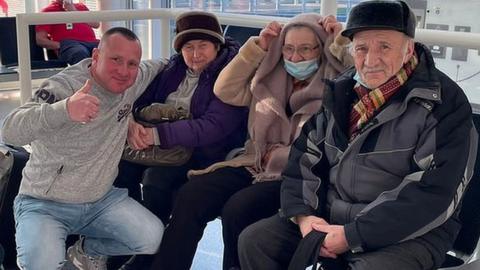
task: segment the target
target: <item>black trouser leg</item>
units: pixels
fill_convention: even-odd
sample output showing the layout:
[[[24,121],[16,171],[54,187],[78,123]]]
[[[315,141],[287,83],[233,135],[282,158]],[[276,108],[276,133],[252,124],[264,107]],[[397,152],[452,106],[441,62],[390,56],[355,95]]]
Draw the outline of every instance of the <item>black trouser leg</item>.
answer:
[[[143,182],[143,199],[142,204],[163,221],[166,226],[170,215],[172,202],[172,193],[180,187],[186,180],[186,174],[191,165],[188,163],[182,166],[159,167],[148,167],[135,164],[130,162],[122,161],[119,167],[119,176],[117,177],[116,184],[119,187],[125,187],[129,189],[129,195],[137,200],[141,200],[141,192],[139,183]],[[153,259],[153,255],[135,255],[122,266],[121,270],[144,270],[149,269]]]
[[[264,218],[270,217],[276,213],[280,207],[280,191],[281,181],[269,181],[254,184],[239,191],[232,196],[225,205],[222,211],[222,225],[224,246],[223,269],[228,269],[232,267],[239,267],[238,252],[238,238],[241,232],[248,226]]]
[[[141,188],[140,184],[142,180],[143,174],[146,168],[148,167],[127,161],[121,160],[118,166],[118,174],[113,184],[115,187],[128,189],[128,193],[130,197],[141,203],[142,203],[142,199]],[[108,269],[117,269],[130,259],[131,256],[113,256],[108,258]],[[73,240],[72,244],[77,240],[76,236]],[[70,235],[69,237],[71,240],[72,238]]]
[[[208,174],[194,177],[180,188],[175,201],[170,222],[165,231],[159,251],[155,258],[154,262],[151,269],[175,270],[190,269],[192,262],[198,243],[202,236],[207,223],[219,216],[224,205],[229,198],[235,193],[251,184],[252,178],[250,173],[243,168],[238,168],[226,167]]]
[[[298,226],[289,220],[281,217],[277,214],[269,218],[264,219],[249,226],[240,234],[238,247],[241,270],[282,270],[287,269],[291,259],[302,237]]]
[[[140,182],[141,184],[143,174],[146,168],[148,167],[141,165],[122,160],[121,160],[118,166],[119,170],[116,180],[115,178],[114,186],[121,188],[128,188],[128,195],[139,202],[142,200]]]
[[[191,167],[188,163],[181,166],[161,166],[149,168],[145,171],[143,181],[143,201],[144,206],[161,219],[164,225],[168,224],[172,208],[174,197],[174,195],[181,186],[188,180],[186,174]]]

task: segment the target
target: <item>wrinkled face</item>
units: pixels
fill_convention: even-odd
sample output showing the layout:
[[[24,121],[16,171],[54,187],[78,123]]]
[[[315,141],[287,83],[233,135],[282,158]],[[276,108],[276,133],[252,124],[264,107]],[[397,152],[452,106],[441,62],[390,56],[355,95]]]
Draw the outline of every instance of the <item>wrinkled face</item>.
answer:
[[[121,94],[134,84],[138,71],[139,65],[141,58],[141,48],[140,43],[136,40],[129,40],[117,33],[107,38],[105,41],[102,41],[98,49],[94,49],[92,56],[92,60],[91,73],[96,82],[105,89],[113,93]]]
[[[218,50],[217,46],[213,42],[206,40],[190,40],[183,45],[181,49],[181,53],[185,62],[188,67],[196,73],[200,73],[216,58]]]
[[[356,69],[359,74],[362,81],[371,89],[377,88],[386,82],[400,70],[405,63],[409,61],[414,52],[414,42],[402,33],[394,30],[367,30],[355,34],[353,38],[352,50],[351,52],[354,59]]]
[[[285,36],[284,44],[282,48],[282,52],[284,59],[297,63],[302,61],[311,60],[319,57],[320,53],[319,43],[315,34],[311,28],[307,27],[293,27],[288,30]]]

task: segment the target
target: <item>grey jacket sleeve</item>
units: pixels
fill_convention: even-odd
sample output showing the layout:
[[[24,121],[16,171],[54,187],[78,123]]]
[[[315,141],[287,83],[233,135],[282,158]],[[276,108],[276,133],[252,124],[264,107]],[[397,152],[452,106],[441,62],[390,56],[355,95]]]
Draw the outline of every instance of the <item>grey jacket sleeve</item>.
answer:
[[[168,63],[168,59],[158,59],[156,60],[145,60],[140,63],[139,70],[135,84],[135,99],[137,98],[146,90],[148,86],[153,80],[157,75]]]
[[[67,101],[70,96],[81,87],[85,81],[89,78],[88,62],[85,61],[68,68],[45,81],[35,93],[31,102],[25,104],[16,109],[8,115],[3,125],[2,132],[2,138],[4,142],[8,144],[21,146],[30,143],[35,140],[48,137],[67,123],[71,121],[67,111]],[[135,83],[131,88],[137,98],[142,93],[157,74],[159,70],[165,66],[166,60],[149,60],[141,62]]]
[[[31,101],[17,108],[8,115],[4,122],[2,130],[2,138],[4,142],[8,144],[20,146],[28,144],[37,139],[47,136],[71,120],[68,115],[66,106],[67,98],[75,92],[67,82],[63,74],[57,74],[57,75],[45,81],[34,95]]]
[[[325,196],[318,196],[319,193],[323,193],[328,182],[328,174],[324,173],[329,171],[328,162],[324,154],[325,131],[327,122],[325,115],[322,110],[310,118],[303,126],[300,134],[291,147],[287,165],[282,173],[281,198],[281,212],[283,216],[290,218],[299,215],[320,215],[324,208],[324,203]]]

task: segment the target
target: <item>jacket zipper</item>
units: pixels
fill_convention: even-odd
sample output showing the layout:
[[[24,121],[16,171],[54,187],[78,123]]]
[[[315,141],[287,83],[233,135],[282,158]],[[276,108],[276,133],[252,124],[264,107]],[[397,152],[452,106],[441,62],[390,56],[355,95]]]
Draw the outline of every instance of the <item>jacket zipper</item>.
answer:
[[[64,168],[64,165],[62,165],[57,169],[56,174],[54,178],[48,187],[48,188],[45,193],[47,195],[50,191],[54,184],[58,179],[62,173]]]
[[[379,121],[377,117],[373,118],[370,123],[366,125],[358,135],[352,141],[348,143],[348,147],[345,150],[341,158],[340,159],[338,164],[341,164],[347,155],[351,154],[353,146],[362,147],[357,145],[357,143],[360,139],[359,138],[363,136],[364,137],[369,135],[371,131],[380,126],[381,126],[390,121],[396,119],[406,111],[407,111],[409,105],[407,104],[416,96],[413,96],[403,101],[399,111],[397,111],[395,115],[383,121]],[[355,182],[351,181],[351,185],[350,186],[353,191],[354,189]],[[353,171],[352,174],[353,176]]]

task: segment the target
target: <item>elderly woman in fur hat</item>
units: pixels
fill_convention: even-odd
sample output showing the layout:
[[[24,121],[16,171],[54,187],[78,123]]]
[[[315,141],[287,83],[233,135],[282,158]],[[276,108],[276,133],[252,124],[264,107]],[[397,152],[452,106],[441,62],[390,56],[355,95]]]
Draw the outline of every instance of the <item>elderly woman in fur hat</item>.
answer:
[[[237,240],[240,233],[244,228],[260,219],[268,217],[277,212],[280,206],[280,174],[286,163],[291,144],[298,135],[303,123],[321,108],[324,86],[324,79],[332,79],[345,69],[344,61],[350,63],[345,49],[334,46],[330,48],[335,36],[342,28],[332,15],[324,18],[317,14],[302,14],[295,17],[283,27],[277,22],[270,23],[261,32],[259,37],[250,38],[241,49],[239,53],[220,74],[215,85],[214,92],[222,101],[235,106],[250,106],[250,111],[248,125],[250,138],[245,145],[245,153],[229,161],[217,163],[203,170],[190,172],[190,180],[179,189],[169,225],[165,231],[159,252],[155,260],[153,269],[189,269],[199,240],[207,223],[218,216],[222,218],[224,247],[223,269],[230,269],[239,266],[237,254]],[[332,50],[336,51],[339,57],[333,55]]]
[[[170,105],[176,109],[187,111],[191,118],[172,122],[167,121],[158,123],[153,127],[144,127],[134,120],[130,119],[128,135],[128,145],[135,150],[145,149],[154,144],[163,149],[171,149],[179,146],[192,149],[192,155],[186,163],[175,166],[146,166],[122,160],[119,167],[119,174],[115,186],[127,187],[131,196],[140,200],[139,182],[143,183],[143,204],[167,225],[170,214],[174,191],[187,181],[187,170],[204,168],[218,161],[222,161],[231,149],[242,146],[245,140],[248,108],[226,104],[214,95],[213,86],[220,72],[233,58],[238,52],[239,44],[231,39],[222,35],[222,29],[215,14],[201,11],[189,11],[181,14],[176,18],[176,35],[174,39],[173,46],[177,53],[167,60],[166,64],[139,99],[134,103],[133,110],[135,116],[145,108],[151,108],[160,104]],[[125,265],[122,269],[145,269],[150,262],[147,256],[138,256]]]

